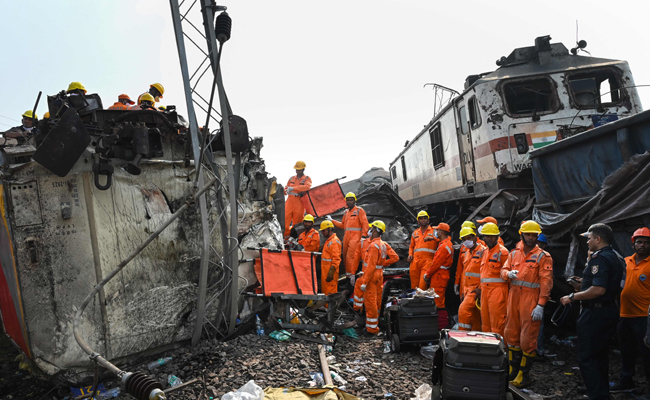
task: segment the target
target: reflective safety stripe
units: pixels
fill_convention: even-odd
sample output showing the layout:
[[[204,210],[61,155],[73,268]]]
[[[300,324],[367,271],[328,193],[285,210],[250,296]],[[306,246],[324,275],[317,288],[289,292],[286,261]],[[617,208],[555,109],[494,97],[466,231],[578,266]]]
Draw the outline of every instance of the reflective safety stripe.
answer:
[[[539,288],[541,284],[537,283],[533,283],[525,281],[517,280],[513,280],[512,279],[511,284],[518,286],[526,287],[531,288]]]
[[[376,265],[376,269],[383,269],[383,266],[379,265]]]
[[[328,259],[322,258],[321,261],[326,261],[331,262],[332,260],[333,259]]]
[[[363,267],[367,267],[368,264],[365,262],[363,263]]]
[[[299,196],[300,194],[298,193],[290,192],[289,195],[294,196]]]
[[[472,327],[472,325],[470,324],[464,324],[459,322],[458,325],[459,327],[464,328],[471,329]]]
[[[417,248],[419,249],[415,249],[414,252],[424,252],[435,253],[436,251],[436,250],[425,248]]]
[[[359,298],[359,297],[355,295],[354,298],[354,300],[361,301],[365,300],[363,298]]]
[[[451,247],[447,246],[446,247],[446,248],[449,254],[452,254],[453,251],[452,251]]]
[[[361,302],[354,302],[354,306],[361,307],[363,306],[363,301]]]
[[[503,282],[505,283],[506,281],[500,278],[482,278],[481,281],[481,283],[496,283]]]
[[[373,328],[378,328],[378,325],[376,324],[366,324],[366,327],[368,328],[375,329]]]
[[[476,277],[480,278],[480,273],[466,272],[465,271],[465,276],[472,277]]]
[[[442,266],[439,268],[442,269],[448,270],[450,267]]]
[[[346,228],[345,231],[360,231],[363,229],[359,228]]]
[[[378,318],[366,318],[366,322],[378,322]]]

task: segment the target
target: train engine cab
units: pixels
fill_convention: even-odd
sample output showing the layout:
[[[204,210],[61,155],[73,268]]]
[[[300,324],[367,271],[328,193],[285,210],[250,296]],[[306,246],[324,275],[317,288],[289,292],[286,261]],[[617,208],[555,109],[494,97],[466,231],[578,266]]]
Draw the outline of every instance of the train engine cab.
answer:
[[[614,120],[626,117],[643,111],[628,62],[577,55],[579,48],[569,50],[561,43],[550,43],[550,36],[536,38],[534,46],[517,48],[508,56],[497,61],[497,71],[467,77],[463,92],[452,98],[449,102],[402,151],[389,166],[394,189],[410,206],[421,206],[456,200],[487,197],[501,189],[529,189],[533,187],[530,172],[529,151]]]

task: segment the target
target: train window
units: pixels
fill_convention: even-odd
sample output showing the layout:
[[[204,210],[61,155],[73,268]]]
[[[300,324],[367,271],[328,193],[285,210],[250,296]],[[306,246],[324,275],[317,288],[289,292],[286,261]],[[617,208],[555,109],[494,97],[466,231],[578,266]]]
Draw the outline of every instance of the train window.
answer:
[[[572,98],[577,108],[597,108],[600,106],[612,106],[621,102],[625,97],[625,92],[615,71],[608,69],[572,74],[567,77]]]
[[[396,165],[395,167],[394,165],[391,169],[391,171],[392,179],[396,179],[397,177]]]
[[[469,130],[467,118],[466,108],[463,104],[463,106],[459,108],[459,116],[461,131],[462,134],[468,134]]]
[[[441,134],[441,127],[439,122],[429,131],[432,150],[434,169],[441,169],[444,165],[444,159],[443,146]]]
[[[471,129],[477,129],[481,124],[481,119],[479,106],[475,96],[470,98],[468,102],[468,107]]]
[[[508,113],[513,116],[527,116],[531,115],[534,117],[539,114],[553,112],[560,106],[554,88],[553,82],[549,78],[543,77],[539,78],[520,81],[506,82],[503,86],[502,90],[506,104]]]
[[[401,157],[401,161],[402,171],[403,181],[407,181],[407,175],[405,161],[405,157],[403,156]]]

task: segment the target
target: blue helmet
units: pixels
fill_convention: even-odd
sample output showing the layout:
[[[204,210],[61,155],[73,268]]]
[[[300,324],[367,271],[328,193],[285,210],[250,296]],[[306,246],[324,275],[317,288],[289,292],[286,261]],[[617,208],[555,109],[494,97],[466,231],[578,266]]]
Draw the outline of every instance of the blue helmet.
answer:
[[[543,233],[542,233],[538,235],[537,241],[541,242],[548,243],[548,241],[546,237]]]

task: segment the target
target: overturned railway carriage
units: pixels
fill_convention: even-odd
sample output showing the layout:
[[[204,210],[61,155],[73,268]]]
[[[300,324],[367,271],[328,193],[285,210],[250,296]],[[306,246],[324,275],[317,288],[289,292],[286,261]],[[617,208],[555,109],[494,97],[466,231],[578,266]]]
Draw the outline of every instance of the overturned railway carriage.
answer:
[[[530,168],[529,151],[614,120],[632,115],[642,111],[641,105],[628,62],[576,55],[578,48],[569,51],[562,43],[550,43],[550,36],[536,38],[534,46],[517,48],[508,56],[497,61],[498,69],[492,72],[469,76],[466,81],[464,91],[451,99],[448,103],[402,151],[390,166],[393,188],[410,205],[428,207],[447,220],[466,218],[480,203],[484,212],[515,223],[514,218],[518,209],[530,215],[533,194]],[[483,204],[486,198],[492,202]]]

